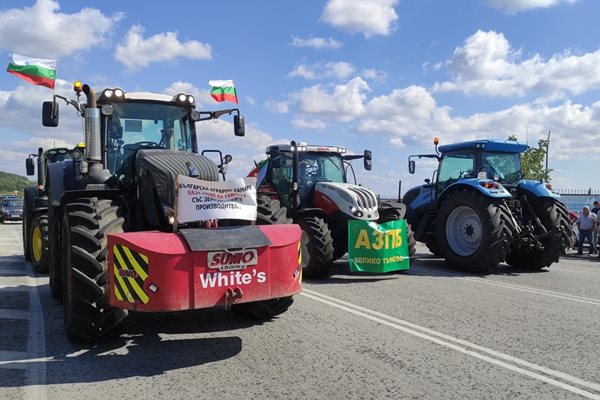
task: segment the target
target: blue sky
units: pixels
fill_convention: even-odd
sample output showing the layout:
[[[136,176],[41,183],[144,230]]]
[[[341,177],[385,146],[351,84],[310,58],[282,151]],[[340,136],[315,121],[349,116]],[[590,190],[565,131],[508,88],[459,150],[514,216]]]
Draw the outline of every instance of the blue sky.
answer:
[[[229,121],[198,123],[201,148],[218,148],[234,156],[228,177],[244,176],[270,143],[296,140],[316,144],[345,146],[356,153],[370,148],[374,155],[374,168],[370,173],[357,168],[359,181],[383,195],[395,195],[399,179],[405,189],[432,175],[434,164],[420,163],[414,176],[407,173],[407,155],[432,151],[431,139],[438,135],[443,143],[480,138],[505,138],[512,134],[532,144],[552,130],[550,161],[554,185],[560,188],[595,188],[600,136],[600,41],[600,2],[591,0],[333,0],[294,2],[271,1],[157,2],[130,0],[125,2],[85,1],[47,0],[29,1],[4,0],[0,5],[0,50],[8,64],[9,52],[59,60],[57,93],[71,96],[72,81],[80,80],[97,89],[119,86],[126,91],[183,92],[194,94],[201,110],[232,107],[227,103],[217,104],[208,97],[210,79],[234,79],[247,125],[247,137],[234,137]],[[0,77],[0,170],[24,175],[24,158],[39,146],[74,145],[81,140],[81,123],[72,109],[61,108],[61,127],[52,129],[41,127],[41,101],[51,100],[51,92],[4,73]]]

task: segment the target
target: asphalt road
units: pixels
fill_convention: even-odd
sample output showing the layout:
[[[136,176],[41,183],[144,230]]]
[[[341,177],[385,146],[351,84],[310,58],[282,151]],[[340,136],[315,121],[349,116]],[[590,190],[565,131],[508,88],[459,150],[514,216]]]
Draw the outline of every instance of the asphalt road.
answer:
[[[347,262],[338,262],[334,276],[327,280],[304,284],[304,289],[288,312],[270,322],[250,324],[221,309],[161,315],[133,315],[123,336],[99,345],[76,345],[68,343],[63,333],[62,306],[50,297],[47,276],[34,274],[22,255],[21,224],[0,225],[0,399],[328,399],[568,399],[600,399],[600,262],[595,258],[566,257],[545,272],[518,271],[503,265],[493,276],[470,275],[453,270],[419,246],[416,264],[408,273],[381,275],[349,274]]]

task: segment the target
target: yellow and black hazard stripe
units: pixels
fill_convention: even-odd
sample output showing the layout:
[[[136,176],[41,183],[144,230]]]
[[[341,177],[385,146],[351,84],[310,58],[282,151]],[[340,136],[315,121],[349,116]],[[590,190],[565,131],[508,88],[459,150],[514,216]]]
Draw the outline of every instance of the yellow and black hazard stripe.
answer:
[[[113,267],[115,287],[114,293],[117,299],[121,301],[125,301],[133,303],[137,301],[147,304],[150,299],[144,290],[144,282],[148,277],[148,258],[144,255],[138,252],[132,250],[122,245],[114,245],[113,248],[114,269]]]

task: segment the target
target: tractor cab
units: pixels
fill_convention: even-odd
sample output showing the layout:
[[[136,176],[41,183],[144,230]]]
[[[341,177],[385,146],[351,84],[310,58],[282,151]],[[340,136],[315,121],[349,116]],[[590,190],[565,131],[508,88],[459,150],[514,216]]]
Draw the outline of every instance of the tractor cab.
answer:
[[[317,182],[329,182],[346,183],[347,179],[344,162],[342,155],[346,152],[345,148],[326,146],[309,146],[304,143],[298,143],[297,189],[302,203],[309,201],[309,197]],[[294,179],[294,158],[293,145],[274,145],[267,149],[270,159],[271,167],[266,177],[266,182],[275,190],[286,206],[291,205],[288,194],[292,191]]]

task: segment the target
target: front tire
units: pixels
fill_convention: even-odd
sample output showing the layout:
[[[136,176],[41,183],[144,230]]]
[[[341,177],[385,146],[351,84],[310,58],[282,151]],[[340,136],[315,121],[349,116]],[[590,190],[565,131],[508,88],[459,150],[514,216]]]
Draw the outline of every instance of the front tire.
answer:
[[[252,319],[269,320],[278,315],[286,312],[293,302],[293,298],[289,296],[285,297],[232,305],[232,311],[236,314],[247,319]],[[291,219],[287,218],[286,213],[286,208],[281,206],[279,201],[270,198],[266,196],[258,196],[257,201],[258,205],[257,210],[258,213],[256,223],[259,225],[288,224],[293,223]]]
[[[42,273],[47,273],[49,268],[48,267],[48,216],[44,214],[36,214],[32,216],[30,223],[28,244],[29,246],[29,251],[32,265],[37,272]]]
[[[510,253],[506,260],[509,265],[517,268],[533,270],[539,270],[559,261],[559,259],[563,252],[564,246],[569,246],[571,241],[570,234],[570,228],[568,212],[563,203],[551,198],[538,198],[533,201],[532,206],[536,214],[546,229],[553,234],[540,241],[544,247],[542,250],[534,249],[527,251],[522,251],[515,249]],[[560,230],[555,229],[558,226]]]
[[[334,257],[333,241],[330,230],[326,222],[322,218],[315,216],[306,216],[301,218],[298,222],[302,230],[301,244],[302,250],[302,272],[304,277],[308,279],[320,279],[328,277],[331,272],[331,267]]]
[[[80,341],[96,341],[118,334],[128,312],[108,305],[108,299],[107,234],[123,232],[124,219],[121,215],[121,206],[119,201],[94,198],[80,198],[67,203],[64,211],[62,240],[64,261],[66,270],[63,276],[63,288],[65,316],[65,326],[68,339],[73,342]]]
[[[443,201],[436,223],[436,237],[439,241],[440,252],[448,264],[455,267],[483,273],[493,272],[497,265],[505,260],[514,239],[515,228],[508,208],[502,200],[496,200],[468,190],[459,190],[451,194]]]

